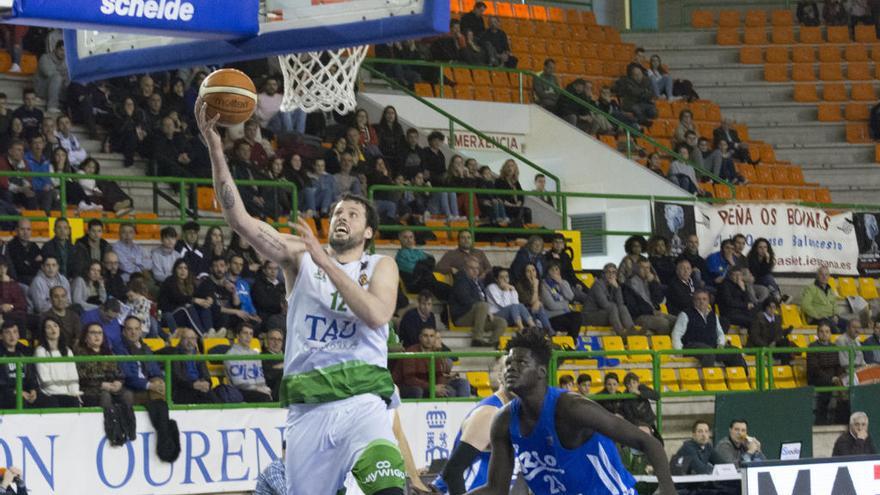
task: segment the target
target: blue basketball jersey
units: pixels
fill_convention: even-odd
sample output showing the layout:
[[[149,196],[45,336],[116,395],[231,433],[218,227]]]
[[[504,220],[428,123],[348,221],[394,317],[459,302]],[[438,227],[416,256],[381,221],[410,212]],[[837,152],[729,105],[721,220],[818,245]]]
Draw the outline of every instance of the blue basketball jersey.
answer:
[[[476,457],[471,465],[464,473],[465,488],[469,491],[480,487],[486,484],[488,471],[489,460],[491,456],[491,452],[487,451],[483,451]],[[467,415],[465,419],[466,421],[476,409],[485,406],[489,406],[501,409],[503,405],[502,401],[494,394],[480,401]],[[448,493],[448,488],[441,475],[434,480],[433,485],[442,493]],[[453,451],[460,442],[462,432],[460,428],[454,440]]]
[[[635,495],[635,479],[625,470],[614,442],[596,431],[587,442],[572,451],[563,447],[557,435],[555,424],[555,412],[558,398],[567,391],[552,386],[547,392],[539,419],[530,435],[524,437],[520,431],[521,400],[517,398],[511,402],[510,434],[516,460],[529,487],[535,495]]]

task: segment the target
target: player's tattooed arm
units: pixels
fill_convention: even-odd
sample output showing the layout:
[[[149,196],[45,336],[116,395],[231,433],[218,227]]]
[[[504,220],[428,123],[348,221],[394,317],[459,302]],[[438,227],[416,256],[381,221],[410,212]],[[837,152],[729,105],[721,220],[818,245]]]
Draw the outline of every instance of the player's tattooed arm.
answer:
[[[235,206],[236,200],[235,187],[232,183],[228,182],[223,184],[220,189],[220,200],[221,206],[225,209],[231,209]]]

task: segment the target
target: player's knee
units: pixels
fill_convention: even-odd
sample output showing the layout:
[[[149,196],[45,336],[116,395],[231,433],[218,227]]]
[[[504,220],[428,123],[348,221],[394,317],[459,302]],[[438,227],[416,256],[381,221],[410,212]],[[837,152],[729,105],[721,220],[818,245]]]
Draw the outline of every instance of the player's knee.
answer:
[[[368,445],[356,461],[352,471],[362,491],[367,495],[400,495],[404,493],[406,477],[403,459],[396,445],[386,440],[377,440]]]

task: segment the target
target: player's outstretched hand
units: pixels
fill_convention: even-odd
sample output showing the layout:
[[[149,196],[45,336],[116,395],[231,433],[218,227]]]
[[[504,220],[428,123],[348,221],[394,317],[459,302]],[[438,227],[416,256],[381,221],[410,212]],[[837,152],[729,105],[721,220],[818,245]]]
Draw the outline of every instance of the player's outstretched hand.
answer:
[[[216,129],[217,122],[219,121],[219,113],[208,119],[206,111],[208,105],[200,96],[196,101],[195,106],[195,114],[198,127],[209,149],[216,147],[222,148],[222,140]]]
[[[289,222],[289,224],[295,231],[294,237],[303,243],[304,248],[310,255],[318,267],[326,267],[330,261],[330,257],[321,245],[303,216],[299,215],[296,222]]]

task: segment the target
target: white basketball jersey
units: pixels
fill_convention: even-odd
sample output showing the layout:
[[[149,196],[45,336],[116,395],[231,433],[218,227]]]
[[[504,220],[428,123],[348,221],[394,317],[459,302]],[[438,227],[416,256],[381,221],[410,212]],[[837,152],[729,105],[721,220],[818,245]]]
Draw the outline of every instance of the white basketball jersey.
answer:
[[[393,392],[393,383],[387,368],[387,343],[389,328],[387,324],[371,329],[351,311],[325,272],[317,267],[308,253],[303,253],[299,266],[298,276],[288,300],[286,348],[282,400],[285,404],[296,403],[316,403],[338,400],[364,393],[373,393],[388,400]],[[351,279],[365,289],[369,287],[375,268],[382,256],[365,254],[359,260],[337,265]]]

